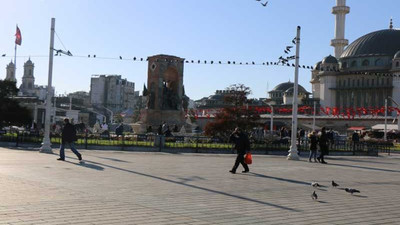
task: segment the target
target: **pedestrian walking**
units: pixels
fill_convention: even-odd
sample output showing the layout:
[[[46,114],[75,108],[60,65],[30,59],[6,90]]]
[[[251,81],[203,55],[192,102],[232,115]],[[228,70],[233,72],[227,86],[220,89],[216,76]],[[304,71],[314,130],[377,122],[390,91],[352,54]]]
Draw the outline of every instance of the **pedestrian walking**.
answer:
[[[352,135],[353,153],[354,156],[356,151],[357,150],[359,143],[359,139],[360,139],[359,135],[355,130],[354,133]]]
[[[327,162],[325,162],[324,157],[326,155],[329,153],[329,140],[328,136],[326,132],[326,128],[324,126],[321,131],[321,133],[319,137],[320,155],[321,156],[317,157],[318,162],[325,164],[327,164]]]
[[[316,162],[317,162],[316,158],[317,152],[318,138],[315,131],[313,131],[313,132],[309,134],[310,144],[310,150],[309,161],[310,163],[312,158],[313,158],[315,163]]]
[[[249,172],[249,168],[247,164],[244,161],[244,157],[247,152],[250,152],[250,144],[249,140],[247,136],[240,128],[236,127],[234,131],[230,136],[230,142],[232,142],[236,145],[234,147],[237,151],[237,157],[235,163],[233,167],[229,172],[235,174],[237,169],[240,163],[242,165],[244,169],[243,173],[245,173]]]
[[[62,131],[62,141],[60,147],[60,158],[56,159],[58,160],[65,161],[65,156],[64,149],[66,144],[70,144],[69,145],[73,153],[77,156],[80,161],[82,160],[82,156],[77,150],[74,145],[74,141],[78,140],[77,139],[76,134],[76,130],[74,126],[70,123],[68,118],[65,118],[64,121],[64,127]]]

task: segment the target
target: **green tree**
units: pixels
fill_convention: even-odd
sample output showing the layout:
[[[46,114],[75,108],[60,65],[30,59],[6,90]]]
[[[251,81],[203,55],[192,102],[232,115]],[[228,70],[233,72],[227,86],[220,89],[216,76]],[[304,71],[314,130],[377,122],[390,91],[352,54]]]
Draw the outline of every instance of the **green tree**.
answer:
[[[32,116],[30,111],[26,108],[19,105],[17,101],[12,98],[19,92],[15,82],[7,81],[0,81],[0,128],[5,126],[12,125],[21,126],[30,124],[32,121]]]
[[[259,114],[251,107],[248,105],[252,103],[247,97],[251,92],[250,88],[245,86],[242,84],[235,84],[225,89],[229,92],[224,100],[226,105],[220,112],[215,115],[214,121],[208,123],[205,127],[205,131],[206,135],[211,136],[216,136],[224,138],[227,138],[232,131],[233,131],[236,126],[244,130],[250,131],[251,129],[259,124]]]

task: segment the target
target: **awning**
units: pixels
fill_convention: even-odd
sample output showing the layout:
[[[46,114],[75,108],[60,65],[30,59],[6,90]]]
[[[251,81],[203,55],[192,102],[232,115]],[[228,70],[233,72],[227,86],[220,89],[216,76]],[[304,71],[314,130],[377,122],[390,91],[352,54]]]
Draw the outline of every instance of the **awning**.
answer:
[[[370,128],[373,130],[383,130],[385,129],[385,125],[383,124],[377,124],[373,126]],[[396,124],[387,124],[387,128],[388,132],[390,130],[398,130],[398,125]]]
[[[364,130],[367,128],[363,127],[351,127],[346,130],[351,131],[355,131]]]

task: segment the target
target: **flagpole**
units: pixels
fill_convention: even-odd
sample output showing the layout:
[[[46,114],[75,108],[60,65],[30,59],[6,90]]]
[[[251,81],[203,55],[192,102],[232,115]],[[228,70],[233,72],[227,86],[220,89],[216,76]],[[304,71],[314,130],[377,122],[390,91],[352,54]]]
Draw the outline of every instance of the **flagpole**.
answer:
[[[17,48],[17,44],[15,40],[15,47],[14,62],[14,80],[13,81],[17,82],[16,77],[16,60]],[[18,25],[16,25],[16,31],[18,29]]]

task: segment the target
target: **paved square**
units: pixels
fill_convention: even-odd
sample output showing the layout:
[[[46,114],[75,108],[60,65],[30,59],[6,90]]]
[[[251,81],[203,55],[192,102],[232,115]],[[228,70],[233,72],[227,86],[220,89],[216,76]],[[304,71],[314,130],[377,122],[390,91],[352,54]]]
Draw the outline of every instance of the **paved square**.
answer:
[[[366,157],[328,157],[328,165],[307,162],[304,158],[300,161],[289,161],[279,156],[254,156],[250,174],[237,174],[233,175],[227,172],[234,163],[235,155],[200,154],[180,154],[87,150],[82,152],[85,161],[82,165],[69,150],[66,151],[67,162],[56,161],[57,156],[30,151],[0,148],[0,224],[171,224],[399,224],[400,216],[398,209],[400,202],[400,156]],[[331,180],[335,180],[341,188],[348,187],[359,189],[361,193],[353,196],[338,188],[331,188]],[[324,186],[316,190],[309,185],[313,180]],[[318,201],[313,201],[310,196],[314,189],[319,196]]]

